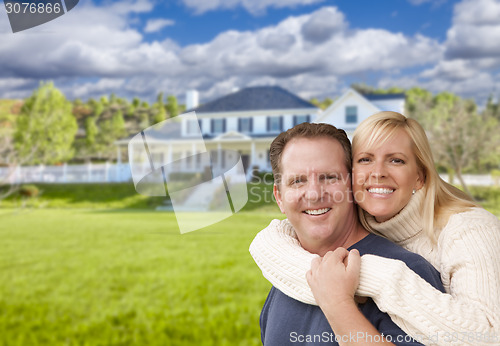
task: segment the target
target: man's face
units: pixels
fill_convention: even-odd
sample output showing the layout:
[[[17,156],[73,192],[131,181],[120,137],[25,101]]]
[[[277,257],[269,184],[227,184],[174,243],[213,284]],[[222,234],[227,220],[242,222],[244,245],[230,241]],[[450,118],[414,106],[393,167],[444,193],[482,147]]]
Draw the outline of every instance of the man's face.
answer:
[[[287,143],[282,153],[281,166],[281,180],[278,186],[274,186],[274,194],[281,211],[286,215],[296,231],[303,248],[314,253],[318,253],[318,249],[323,249],[337,243],[342,242],[349,226],[357,221],[352,200],[351,181],[345,165],[345,154],[339,142],[326,136],[316,138],[296,138]]]

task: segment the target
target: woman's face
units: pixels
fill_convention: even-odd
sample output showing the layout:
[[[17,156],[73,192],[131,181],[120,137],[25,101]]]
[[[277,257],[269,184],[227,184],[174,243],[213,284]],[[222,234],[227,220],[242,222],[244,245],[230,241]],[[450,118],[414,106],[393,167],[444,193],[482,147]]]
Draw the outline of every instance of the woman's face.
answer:
[[[404,130],[397,130],[394,136],[381,145],[373,149],[359,145],[353,153],[353,191],[356,202],[379,222],[387,221],[401,211],[411,198],[413,190],[419,190],[424,184],[423,174],[417,164],[415,155],[413,151],[411,139]]]

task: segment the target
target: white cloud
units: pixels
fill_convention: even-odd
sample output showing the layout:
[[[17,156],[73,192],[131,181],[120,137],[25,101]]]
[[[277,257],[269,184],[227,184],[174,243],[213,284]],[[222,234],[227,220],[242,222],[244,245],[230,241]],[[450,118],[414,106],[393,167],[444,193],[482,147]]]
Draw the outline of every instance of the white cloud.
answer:
[[[0,35],[0,78],[51,79],[70,97],[85,98],[113,92],[125,97],[136,96],[153,99],[160,90],[170,94],[182,95],[187,89],[197,88],[204,100],[230,91],[234,86],[243,87],[257,83],[278,84],[305,95],[324,95],[329,92],[333,93],[341,89],[342,80],[375,72],[392,76],[402,69],[437,64],[443,57],[443,47],[439,42],[421,35],[409,36],[380,29],[351,29],[343,13],[334,7],[324,7],[312,13],[288,18],[276,24],[253,31],[225,31],[208,42],[181,47],[171,40],[147,42],[139,30],[130,24],[136,12],[152,10],[152,4],[144,0],[109,5],[82,4],[66,15],[41,27],[14,35],[6,29]],[[113,6],[119,6],[118,11],[112,11]]]
[[[465,0],[456,5],[454,9],[454,16],[453,21],[455,25],[462,25],[466,24],[475,25],[499,25],[500,11],[500,2],[497,0]]]
[[[168,19],[159,18],[157,19],[152,19],[148,20],[144,29],[144,32],[148,33],[157,32],[167,26],[171,26],[175,24],[175,21]]]
[[[181,0],[185,5],[195,11],[195,13],[200,14],[219,9],[232,9],[239,6],[243,7],[249,12],[255,15],[264,13],[267,8],[271,7],[278,8],[295,7],[303,5],[309,5],[323,2],[324,0]]]
[[[454,9],[453,25],[447,32],[446,46],[447,50],[446,54],[448,58],[471,58],[500,57],[500,47],[497,42],[500,42],[500,0],[465,0],[456,5]]]
[[[476,74],[476,70],[468,61],[460,59],[456,59],[449,61],[442,61],[431,69],[424,70],[421,74],[421,77],[431,79],[445,79],[449,81],[460,81],[472,78]]]

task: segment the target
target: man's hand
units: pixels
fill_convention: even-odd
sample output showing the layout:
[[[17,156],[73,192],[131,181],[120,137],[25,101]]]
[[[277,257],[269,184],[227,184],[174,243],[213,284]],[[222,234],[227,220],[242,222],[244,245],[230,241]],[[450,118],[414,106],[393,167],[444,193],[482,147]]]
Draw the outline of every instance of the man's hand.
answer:
[[[338,248],[334,251],[327,252],[324,257],[314,259],[311,263],[311,269],[307,272],[306,277],[316,301],[323,311],[328,311],[334,315],[337,313],[341,314],[344,306],[349,305],[355,305],[354,295],[359,283],[359,277],[361,260],[359,253],[356,249],[349,251],[343,248]]]

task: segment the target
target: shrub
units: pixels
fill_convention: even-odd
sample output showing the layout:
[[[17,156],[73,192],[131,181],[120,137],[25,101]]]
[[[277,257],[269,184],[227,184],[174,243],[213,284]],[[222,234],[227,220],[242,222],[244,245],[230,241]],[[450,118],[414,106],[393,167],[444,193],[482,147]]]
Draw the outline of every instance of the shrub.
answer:
[[[26,197],[30,198],[32,197],[36,197],[38,196],[40,192],[39,188],[35,185],[29,184],[31,185],[24,185],[20,187],[19,192],[20,195]]]

